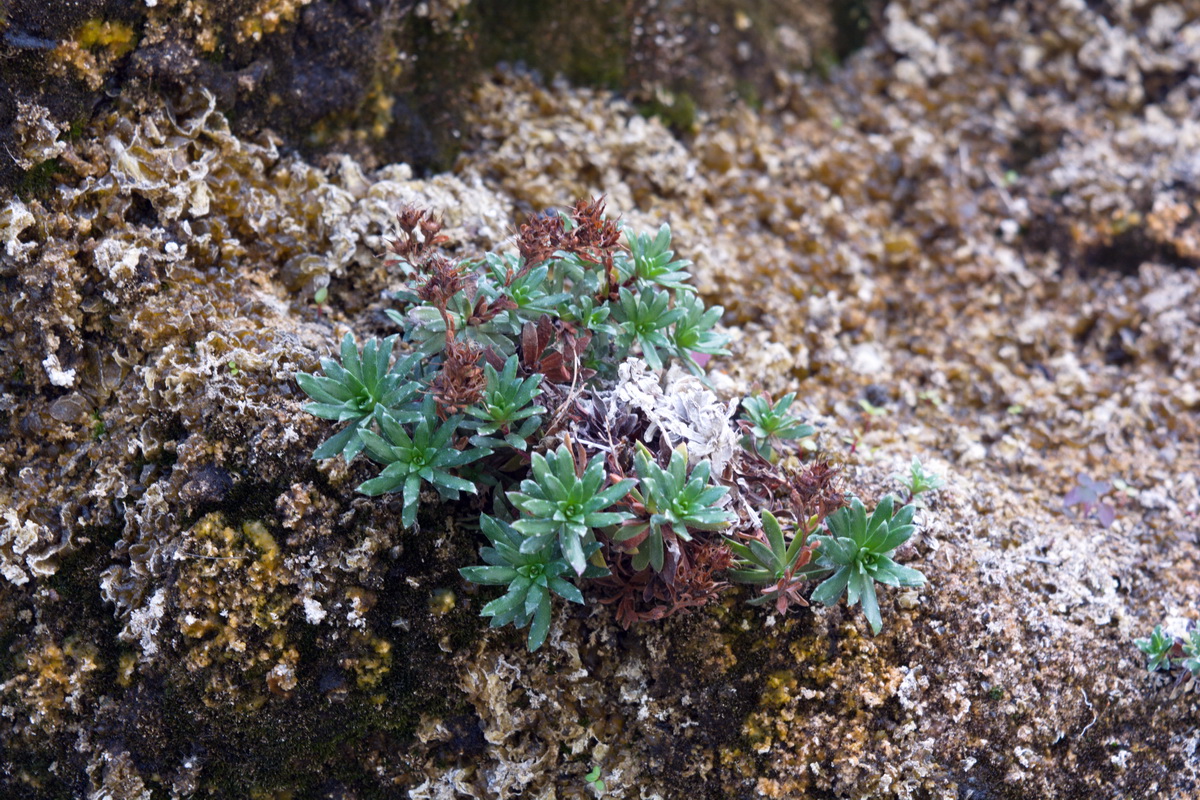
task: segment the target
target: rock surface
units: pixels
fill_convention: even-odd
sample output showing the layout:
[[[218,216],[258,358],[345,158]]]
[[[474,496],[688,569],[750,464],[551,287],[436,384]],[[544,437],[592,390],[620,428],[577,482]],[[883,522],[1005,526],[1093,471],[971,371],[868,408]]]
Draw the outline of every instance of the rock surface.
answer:
[[[1200,13],[1183,3],[1029,4],[907,0],[882,7],[865,47],[824,76],[779,70],[764,105],[701,112],[683,137],[611,93],[503,70],[464,88],[460,155],[452,170],[423,178],[363,146],[316,160],[255,124],[233,130],[217,79],[196,88],[120,93],[72,133],[54,105],[21,95],[6,142],[23,175],[51,160],[57,167],[0,199],[0,379],[0,782],[9,797],[590,797],[583,775],[598,765],[611,797],[1180,798],[1200,792],[1200,695],[1150,678],[1132,641],[1159,623],[1198,619],[1200,375]],[[454,571],[475,558],[468,509],[426,507],[419,532],[401,530],[398,501],[353,494],[370,467],[309,459],[327,427],[304,412],[293,372],[311,369],[347,329],[364,336],[388,330],[381,293],[399,280],[378,258],[396,207],[412,201],[444,213],[453,251],[466,257],[503,244],[528,214],[599,192],[638,229],[668,221],[706,299],[724,305],[735,354],[711,364],[722,392],[797,390],[822,452],[842,464],[846,487],[869,501],[889,491],[913,454],[949,480],[924,511],[911,559],[931,580],[925,590],[883,594],[885,631],[874,638],[856,610],[800,609],[786,618],[746,606],[737,592],[693,614],[621,630],[606,606],[561,612],[542,651],[528,655],[517,632],[487,632],[477,613],[484,601]],[[1112,526],[1064,512],[1064,497],[1081,476],[1122,482]],[[123,32],[112,26],[89,33],[116,60]],[[465,4],[428,3],[429,26],[453,19]],[[162,19],[134,4],[111,5],[114,19]],[[283,32],[299,30],[287,3],[275,3]]]

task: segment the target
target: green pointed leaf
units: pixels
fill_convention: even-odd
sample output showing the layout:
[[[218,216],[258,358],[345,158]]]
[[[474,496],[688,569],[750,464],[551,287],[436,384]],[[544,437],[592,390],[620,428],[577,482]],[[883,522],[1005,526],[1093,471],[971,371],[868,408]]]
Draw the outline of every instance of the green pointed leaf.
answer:
[[[811,597],[812,602],[819,602],[827,606],[835,605],[846,588],[850,577],[851,571],[849,567],[843,567],[838,569],[815,589]]]
[[[580,590],[574,585],[564,579],[555,577],[550,579],[549,584],[551,589],[560,596],[571,602],[578,604],[584,604],[584,598]]]
[[[460,574],[467,580],[474,583],[484,585],[507,585],[519,575],[516,570],[507,566],[473,566],[459,569]]]
[[[345,449],[352,442],[358,442],[359,427],[357,423],[352,423],[342,430],[322,443],[314,452],[313,460],[322,460],[335,457]],[[347,462],[352,460],[353,456],[346,457]],[[356,454],[361,447],[355,449]]]
[[[878,602],[874,585],[870,579],[864,581],[864,585],[862,590],[861,603],[864,613],[871,627],[873,634],[878,634],[882,627],[882,622]]]
[[[535,651],[541,647],[547,637],[551,616],[551,605],[548,600],[537,608],[530,628],[527,645],[530,652]]]

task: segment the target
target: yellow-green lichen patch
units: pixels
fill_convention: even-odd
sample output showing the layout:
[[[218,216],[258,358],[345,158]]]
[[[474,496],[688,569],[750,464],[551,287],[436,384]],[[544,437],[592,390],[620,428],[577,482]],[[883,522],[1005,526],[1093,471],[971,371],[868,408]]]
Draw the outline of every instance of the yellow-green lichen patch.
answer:
[[[250,521],[236,527],[227,525],[222,514],[212,513],[200,520],[182,538],[177,556],[178,570],[175,582],[174,624],[183,637],[181,644],[182,662],[185,668],[203,679],[206,703],[262,704],[271,686],[265,676],[269,672],[278,677],[295,665],[299,653],[288,641],[286,617],[293,604],[292,592],[284,585],[286,575],[281,569],[278,546],[262,522]],[[275,688],[286,687],[286,681],[275,680]]]
[[[98,647],[81,634],[74,634],[61,641],[37,636],[15,660],[14,671],[0,683],[0,696],[17,703],[31,726],[46,731],[58,731],[67,715],[73,716],[81,712],[92,688],[91,684],[98,676],[103,667]]]
[[[274,34],[284,26],[295,22],[297,16],[303,7],[309,5],[313,0],[258,0],[253,10],[241,16],[238,24],[236,36],[239,41],[251,40],[258,41],[265,35]]]
[[[83,49],[106,48],[113,56],[119,58],[132,50],[136,43],[136,36],[132,26],[124,22],[98,19],[91,19],[84,23],[76,33],[75,40]]]

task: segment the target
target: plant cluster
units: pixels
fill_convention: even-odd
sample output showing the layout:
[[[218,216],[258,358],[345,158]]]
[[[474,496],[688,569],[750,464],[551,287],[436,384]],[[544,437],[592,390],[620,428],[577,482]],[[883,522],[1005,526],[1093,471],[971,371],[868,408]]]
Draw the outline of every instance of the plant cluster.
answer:
[[[1200,683],[1200,628],[1193,623],[1183,637],[1166,632],[1161,625],[1157,625],[1149,637],[1134,640],[1134,644],[1147,656],[1146,669],[1152,673],[1160,671],[1170,673],[1180,668],[1179,679],[1180,683],[1189,678]]]
[[[758,586],[755,603],[773,603],[778,612],[808,604],[801,592],[810,581],[827,578],[813,595],[819,602],[860,601],[875,632],[881,616],[873,583],[921,585],[923,576],[892,561],[893,550],[912,535],[912,509],[885,498],[868,521],[858,500],[849,510],[836,486],[836,472],[821,460],[799,469],[797,459],[779,458],[814,431],[791,411],[796,396],[746,398],[738,425],[745,450],[714,473],[713,462],[693,456],[684,442],[670,440],[648,413],[613,400],[625,364],[638,357],[656,371],[674,362],[703,382],[702,360],[726,352],[726,337],[714,330],[723,309],[706,307],[689,284],[688,261],[674,257],[668,225],[651,234],[633,234],[604,216],[603,200],[578,203],[570,214],[538,216],[521,226],[514,254],[488,254],[478,261],[454,261],[445,254],[441,223],[426,212],[404,209],[385,262],[402,283],[387,314],[401,332],[359,345],[350,333],[341,342],[341,360],[322,359],[322,374],[298,374],[311,413],[341,425],[314,453],[314,458],[366,456],[381,468],[357,487],[364,495],[400,494],[404,526],[415,527],[422,495],[429,488],[445,499],[491,493],[495,512],[480,516],[483,566],[463,567],[460,574],[472,583],[505,587],[502,595],[483,606],[492,626],[528,627],[527,645],[536,650],[547,638],[555,596],[582,604],[589,586],[603,603],[613,604],[620,624],[659,618],[709,602],[733,582]]]

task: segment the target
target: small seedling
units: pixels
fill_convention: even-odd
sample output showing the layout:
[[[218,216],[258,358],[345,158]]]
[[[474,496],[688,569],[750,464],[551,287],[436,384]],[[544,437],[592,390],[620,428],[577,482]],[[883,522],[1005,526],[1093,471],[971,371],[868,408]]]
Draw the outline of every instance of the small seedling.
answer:
[[[939,392],[935,390],[926,390],[921,392],[917,395],[918,399],[927,401],[936,408],[940,409],[944,405],[945,401],[941,397]]]
[[[913,457],[908,475],[898,474],[891,476],[899,482],[908,493],[906,503],[915,503],[921,505],[920,495],[941,489],[945,483],[944,479],[938,474],[925,470],[918,458]]]
[[[1094,512],[1097,519],[1104,528],[1111,525],[1115,518],[1115,510],[1113,506],[1100,499],[1112,490],[1112,485],[1105,481],[1093,481],[1086,473],[1078,473],[1077,478],[1077,485],[1068,492],[1064,499],[1064,509],[1073,515],[1071,509],[1075,506],[1080,506],[1084,518],[1091,516]]]
[[[588,774],[583,777],[585,781],[599,797],[604,795],[607,788],[605,782],[601,776],[601,768],[597,764]]]
[[[1152,673],[1159,671],[1169,672],[1176,668],[1182,668],[1179,678],[1179,686],[1187,680],[1200,681],[1200,627],[1192,624],[1182,637],[1166,632],[1161,625],[1156,626],[1150,636],[1144,639],[1137,639],[1133,642],[1147,657],[1146,669]]]
[[[1123,494],[1127,497],[1136,499],[1139,493],[1137,489],[1131,486],[1126,482],[1119,478],[1114,478],[1112,481],[1113,487],[1119,492]]]
[[[1171,666],[1171,655],[1176,646],[1176,641],[1175,637],[1165,633],[1161,625],[1157,625],[1150,636],[1144,639],[1135,639],[1134,644],[1148,657],[1146,669],[1151,672],[1159,670],[1169,670]]]
[[[1179,664],[1190,672],[1194,677],[1200,677],[1200,628],[1193,627],[1189,634],[1187,640],[1183,642],[1181,649],[1184,657]]]
[[[858,402],[859,407],[871,418],[877,418],[887,415],[887,408],[875,405],[865,398],[861,398]]]

